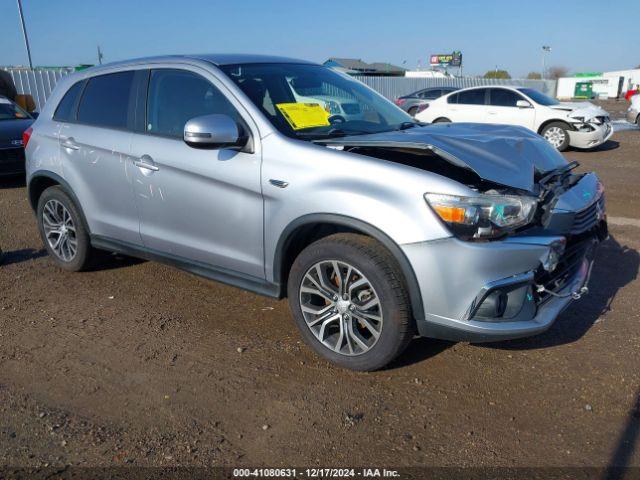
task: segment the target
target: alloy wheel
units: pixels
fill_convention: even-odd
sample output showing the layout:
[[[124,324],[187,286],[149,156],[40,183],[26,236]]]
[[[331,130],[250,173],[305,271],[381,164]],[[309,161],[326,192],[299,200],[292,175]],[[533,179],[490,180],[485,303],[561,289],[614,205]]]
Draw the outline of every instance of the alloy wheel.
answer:
[[[76,236],[76,229],[71,215],[67,208],[58,200],[50,199],[44,206],[42,214],[42,220],[45,236],[49,246],[56,256],[61,260],[65,262],[69,262],[73,260],[77,253],[78,244]]]
[[[566,132],[562,128],[558,127],[552,127],[547,129],[544,134],[544,138],[556,148],[556,149],[560,148],[565,141],[566,137]]]
[[[329,260],[316,263],[305,272],[300,289],[299,302],[306,324],[318,341],[328,348],[339,354],[350,356],[360,355],[369,351],[377,342],[382,331],[383,323],[382,305],[378,296],[370,281],[357,269],[345,262],[336,260]]]

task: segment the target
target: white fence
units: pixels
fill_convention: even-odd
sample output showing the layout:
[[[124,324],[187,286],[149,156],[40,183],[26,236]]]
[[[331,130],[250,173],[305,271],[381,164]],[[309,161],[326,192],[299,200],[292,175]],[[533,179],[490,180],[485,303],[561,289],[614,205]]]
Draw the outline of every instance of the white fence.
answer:
[[[428,87],[450,86],[461,88],[486,85],[507,85],[527,87],[533,88],[554,97],[556,93],[556,81],[546,80],[511,80],[489,79],[467,77],[457,78],[452,77],[438,78],[383,77],[356,76],[354,77],[377,91],[387,98],[393,100],[400,96]],[[75,70],[71,68],[49,69],[5,68],[11,75],[19,93],[32,94],[38,110],[41,110],[58,80]]]
[[[50,95],[59,79],[75,70],[71,68],[41,69],[17,68],[3,68],[9,72],[16,86],[18,93],[27,94],[32,95],[36,104],[36,110],[41,111],[47,99]]]

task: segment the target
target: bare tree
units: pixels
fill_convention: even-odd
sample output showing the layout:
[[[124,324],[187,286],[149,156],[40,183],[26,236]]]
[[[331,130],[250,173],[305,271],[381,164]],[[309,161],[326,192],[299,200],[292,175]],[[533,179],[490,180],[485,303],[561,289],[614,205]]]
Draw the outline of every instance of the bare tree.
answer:
[[[529,72],[527,76],[526,77],[527,79],[538,80],[542,78],[542,75],[538,72]]]
[[[547,78],[554,80],[556,80],[559,78],[568,76],[569,70],[567,67],[561,66],[553,66],[548,69]]]

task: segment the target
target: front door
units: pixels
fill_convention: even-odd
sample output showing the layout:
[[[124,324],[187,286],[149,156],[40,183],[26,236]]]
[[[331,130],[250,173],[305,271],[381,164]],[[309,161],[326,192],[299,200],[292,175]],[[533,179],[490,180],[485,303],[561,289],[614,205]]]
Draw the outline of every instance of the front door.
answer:
[[[491,88],[489,91],[489,100],[488,115],[492,123],[515,125],[522,126],[527,128],[533,130],[535,125],[535,110],[529,101],[519,94],[512,90],[501,88]],[[517,102],[521,100],[526,102],[530,105],[527,107],[518,107]]]
[[[206,149],[190,147],[183,140],[184,125],[191,118],[209,114],[222,114],[230,116],[247,130],[247,124],[233,105],[214,83],[215,79],[191,70],[169,69],[155,69],[150,72],[147,97],[145,131],[133,134],[132,149],[134,164],[133,181],[140,221],[140,231],[144,246],[153,251],[172,257],[264,279],[263,238],[263,202],[261,193],[259,139],[256,134],[253,139],[257,152],[249,153],[228,149]]]

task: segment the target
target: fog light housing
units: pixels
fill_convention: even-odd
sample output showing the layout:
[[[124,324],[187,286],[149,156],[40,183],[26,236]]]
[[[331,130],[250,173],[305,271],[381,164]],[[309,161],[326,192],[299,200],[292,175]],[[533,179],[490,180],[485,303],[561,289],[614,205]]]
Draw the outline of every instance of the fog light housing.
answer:
[[[563,238],[552,242],[549,247],[549,250],[546,257],[542,262],[542,266],[546,272],[552,272],[556,269],[561,258],[564,252],[566,245],[566,239]]]
[[[508,301],[508,294],[502,290],[495,290],[486,296],[476,313],[477,316],[483,318],[497,318],[502,317],[506,309]]]

